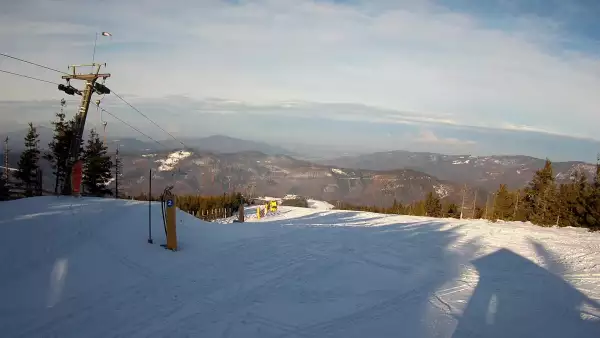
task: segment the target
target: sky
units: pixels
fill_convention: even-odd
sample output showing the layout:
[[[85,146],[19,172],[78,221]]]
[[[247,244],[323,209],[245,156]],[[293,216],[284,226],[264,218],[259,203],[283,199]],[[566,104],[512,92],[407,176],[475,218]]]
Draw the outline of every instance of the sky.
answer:
[[[469,154],[521,154],[563,160],[594,160],[600,148],[600,94],[600,2],[589,0],[488,0],[393,0],[274,0],[244,1],[188,0],[127,2],[115,0],[0,0],[0,52],[66,71],[69,64],[91,63],[96,32],[109,31],[113,37],[98,37],[95,60],[108,63],[106,70],[112,74],[106,84],[174,135],[184,137],[221,134],[294,146],[300,144],[310,147],[327,146],[365,151],[406,150]],[[50,120],[64,94],[51,85],[0,73],[0,127],[1,131],[31,122],[43,124]],[[102,100],[102,106],[155,138],[169,137],[110,94]],[[60,82],[60,74],[0,56],[0,69]],[[91,111],[90,126],[98,126],[106,119],[109,134],[134,133],[110,117]],[[77,110],[77,97],[66,97],[71,114]]]

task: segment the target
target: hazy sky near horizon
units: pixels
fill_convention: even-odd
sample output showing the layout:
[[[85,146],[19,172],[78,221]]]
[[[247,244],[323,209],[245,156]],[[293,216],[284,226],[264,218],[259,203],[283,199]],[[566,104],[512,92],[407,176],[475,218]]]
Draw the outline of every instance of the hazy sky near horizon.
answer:
[[[176,0],[167,2],[156,0],[128,2],[113,0],[81,1],[71,0],[0,0],[0,52],[67,71],[67,64],[91,62],[95,32],[109,31],[112,38],[99,36],[95,60],[105,62],[113,75],[106,83],[176,135],[189,136],[224,134],[274,142],[324,143],[375,150],[406,149],[457,153],[517,153],[566,159],[592,160],[600,147],[600,94],[600,2],[581,0],[574,1],[504,0],[477,1],[461,0],[337,0],[260,0],[256,1]],[[0,124],[48,121],[63,95],[54,86],[0,73]],[[160,131],[110,96],[103,101],[107,108],[153,136],[167,138]],[[0,57],[0,69],[60,82],[60,74]],[[122,132],[113,119],[110,132]],[[74,111],[77,105],[73,100],[68,106]],[[99,123],[95,114],[90,125]]]

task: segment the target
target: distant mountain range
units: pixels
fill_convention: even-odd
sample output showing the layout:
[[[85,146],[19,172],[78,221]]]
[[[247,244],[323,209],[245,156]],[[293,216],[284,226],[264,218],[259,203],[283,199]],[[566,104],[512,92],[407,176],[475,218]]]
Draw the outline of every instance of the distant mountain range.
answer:
[[[223,154],[184,151],[169,153],[165,152],[123,156],[124,168],[122,189],[132,194],[147,192],[149,169],[153,170],[153,190],[156,195],[168,185],[174,185],[177,193],[221,194],[228,191],[241,191],[251,195],[282,196],[288,194],[296,194],[323,200],[341,200],[349,203],[387,205],[391,204],[395,198],[405,203],[424,198],[428,192],[435,191],[440,197],[459,201],[461,185],[453,182],[447,182],[417,171],[400,169],[380,172],[369,170],[347,169],[317,164],[300,160],[284,155],[269,155],[253,151]]]
[[[396,168],[410,169],[423,172],[443,180],[465,183],[474,186],[478,186],[491,190],[496,190],[500,184],[506,184],[513,189],[525,186],[531,179],[535,171],[543,167],[546,160],[532,157],[516,155],[498,156],[447,155],[432,153],[424,153],[404,151],[391,151],[363,155],[342,157],[334,159],[320,161],[320,164],[369,170],[390,170]],[[554,173],[558,182],[565,182],[572,176],[574,172],[580,170],[584,172],[591,178],[595,171],[595,165],[583,162],[553,162]]]
[[[21,152],[24,148],[24,138],[29,130],[25,129],[21,129],[2,134],[0,134],[2,149],[0,149],[0,153],[4,151],[4,142],[7,136],[9,138],[8,145],[9,149],[14,152]],[[42,126],[37,126],[37,131],[39,135],[39,147],[42,149],[47,149],[48,143],[52,140],[53,136],[53,130],[50,128]]]
[[[123,181],[123,191],[132,194],[147,192],[148,169],[154,171],[153,192],[157,195],[166,185],[175,185],[177,193],[221,194],[227,191],[243,191],[257,195],[273,195],[298,194],[325,200],[339,200],[351,203],[389,205],[395,198],[400,201],[407,202],[422,198],[432,190],[443,198],[461,202],[462,190],[466,186],[469,195],[480,200],[485,199],[488,192],[495,191],[501,183],[507,184],[511,189],[524,187],[531,179],[535,171],[544,166],[544,160],[526,156],[486,156],[452,155],[403,151],[380,152],[363,155],[346,156],[333,159],[306,161],[310,154],[297,154],[282,147],[220,135],[207,137],[182,139],[187,147],[181,154],[181,145],[173,140],[161,142],[164,146],[131,138],[106,139],[111,153],[119,146],[124,163]],[[585,172],[591,178],[596,170],[594,165],[582,162],[554,162],[553,166],[557,182],[565,182],[578,170]],[[25,131],[10,133],[10,166],[15,167],[22,147]],[[40,127],[38,131],[41,139],[40,145],[44,148],[52,137],[51,128]],[[47,164],[43,163],[45,188],[49,189],[54,180]]]
[[[237,138],[221,135],[212,135],[212,136],[196,138],[181,138],[179,139],[189,148],[199,151],[218,153],[231,153],[251,151],[255,151],[270,155],[285,155],[298,157],[303,155],[296,152],[288,150],[282,147],[272,145],[262,142],[245,140]],[[113,152],[119,146],[122,152],[137,153],[151,151],[160,151],[182,149],[181,143],[172,139],[164,140],[159,140],[160,144],[150,141],[144,141],[134,138],[125,137],[121,138],[107,137],[106,141],[109,151]],[[27,129],[21,129],[0,135],[3,141],[8,135],[9,139],[9,149],[19,152],[23,150],[24,146],[24,138],[27,133]],[[43,126],[38,126],[37,131],[40,136],[40,148],[46,149],[53,136],[53,129]]]

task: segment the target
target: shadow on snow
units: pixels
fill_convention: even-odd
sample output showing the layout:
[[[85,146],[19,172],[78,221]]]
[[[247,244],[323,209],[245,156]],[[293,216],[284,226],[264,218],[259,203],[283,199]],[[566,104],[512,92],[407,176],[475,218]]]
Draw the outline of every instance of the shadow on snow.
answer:
[[[52,333],[64,337],[100,336],[162,336],[327,337],[566,337],[600,337],[599,321],[582,320],[583,305],[598,310],[598,305],[555,274],[506,249],[476,258],[480,246],[478,238],[467,240],[457,231],[462,225],[447,227],[443,220],[424,220],[350,212],[326,212],[272,222],[224,225],[208,224],[184,229],[201,235],[182,239],[187,245],[178,253],[155,250],[143,242],[146,224],[128,224],[138,245],[129,244],[130,239],[114,240],[111,231],[95,238],[90,234],[103,225],[101,221],[85,222],[97,215],[109,222],[119,221],[120,208],[137,205],[139,216],[147,213],[144,205],[86,199],[87,206],[75,207],[63,202],[32,207],[27,213],[0,206],[0,229],[10,229],[11,236],[0,236],[0,251],[3,257],[19,251],[23,263],[0,267],[1,275],[11,279],[0,279],[0,298],[9,300],[0,306],[0,329],[9,336],[38,336]],[[471,264],[481,276],[463,311],[455,312],[446,304],[438,302],[435,296],[456,288],[464,268]],[[564,270],[540,243],[532,243],[540,256],[544,257],[553,272]],[[242,229],[253,234],[235,240],[218,242]],[[80,226],[62,227],[76,216]],[[44,218],[45,227],[36,226],[33,234],[28,229]],[[42,256],[36,246],[47,247]],[[393,223],[385,226],[368,226],[384,222]],[[93,243],[100,237],[105,244]],[[28,294],[28,301],[18,295]]]

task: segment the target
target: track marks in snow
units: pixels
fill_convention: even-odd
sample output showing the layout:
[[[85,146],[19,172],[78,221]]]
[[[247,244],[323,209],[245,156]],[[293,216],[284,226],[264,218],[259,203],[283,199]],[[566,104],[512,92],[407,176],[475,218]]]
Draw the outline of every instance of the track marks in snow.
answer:
[[[296,259],[274,266],[266,266],[259,270],[251,270],[252,274],[257,274],[252,283],[243,282],[243,278],[239,281],[225,285],[221,284],[218,288],[213,289],[206,297],[212,301],[212,306],[200,310],[196,305],[192,304],[173,313],[161,321],[160,326],[168,329],[154,331],[150,336],[162,337],[166,333],[171,332],[183,334],[186,330],[195,328],[198,321],[214,321],[230,316],[235,313],[241,312],[250,305],[259,303],[266,298],[272,292],[287,282],[294,279],[321,273],[334,267],[337,263],[336,261],[322,261],[318,262],[310,255],[305,255]],[[311,260],[310,264],[304,264]]]
[[[4,288],[14,288],[29,269],[44,269],[39,274],[46,282],[57,258],[70,257],[63,294],[50,310],[36,310],[17,299],[10,314],[3,307],[0,323],[7,324],[4,331],[15,337],[67,336],[106,337],[155,337],[172,336],[245,337],[386,336],[403,334],[413,337],[450,337],[458,320],[473,334],[485,333],[476,320],[462,319],[463,309],[475,306],[475,314],[489,311],[469,302],[476,290],[488,294],[503,289],[496,297],[500,304],[527,302],[526,293],[536,294],[531,285],[552,285],[562,279],[594,299],[600,282],[599,260],[592,248],[600,242],[591,235],[562,229],[541,229],[538,241],[547,251],[537,250],[528,237],[536,228],[484,223],[337,211],[321,211],[298,208],[283,208],[278,215],[243,224],[210,224],[182,216],[181,251],[173,253],[145,243],[145,222],[136,221],[136,204],[130,209],[106,209],[111,224],[103,225],[83,223],[85,213],[98,215],[102,207],[91,202],[78,208],[72,216],[77,235],[66,231],[47,257],[42,254],[29,256],[22,271],[15,265],[16,281],[0,280]],[[565,310],[588,321],[597,321],[599,309],[585,304],[578,313],[562,308],[560,303],[545,302],[531,298],[532,310],[552,315]],[[474,262],[496,254],[496,260],[485,265],[483,270]],[[504,314],[499,306],[500,313],[483,320],[499,321]],[[147,208],[142,204],[139,215],[147,216]],[[29,218],[18,222],[35,222],[39,218]],[[530,284],[519,284],[519,278],[525,278]],[[508,251],[496,253],[505,247]]]

